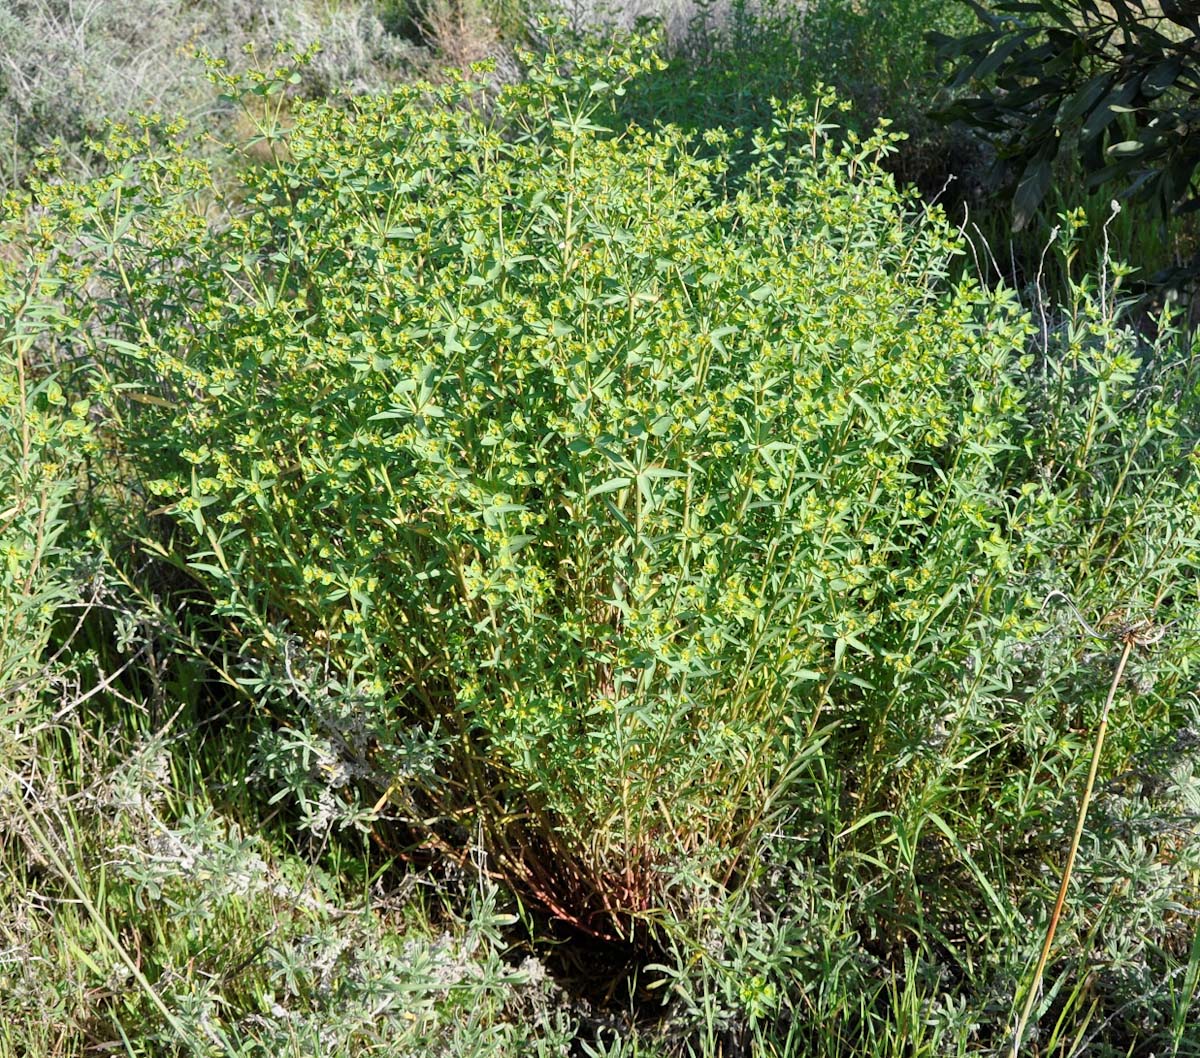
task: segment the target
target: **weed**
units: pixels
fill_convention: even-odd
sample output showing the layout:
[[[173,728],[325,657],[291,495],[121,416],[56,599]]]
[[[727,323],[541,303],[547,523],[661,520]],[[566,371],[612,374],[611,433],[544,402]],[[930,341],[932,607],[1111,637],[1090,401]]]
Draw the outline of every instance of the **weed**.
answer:
[[[841,128],[845,106],[826,90],[775,105],[769,123],[747,137],[625,123],[621,106],[662,69],[658,42],[623,37],[581,48],[557,37],[499,94],[464,75],[335,104],[300,101],[275,128],[276,159],[224,187],[173,127],[149,122],[108,139],[105,172],[91,182],[34,182],[33,197],[10,196],[9,257],[40,263],[54,289],[27,288],[6,272],[8,304],[38,306],[24,361],[88,366],[100,539],[156,557],[179,581],[163,580],[162,611],[203,615],[204,648],[248,707],[248,732],[227,742],[242,782],[262,783],[302,852],[367,838],[394,857],[462,871],[478,903],[454,933],[471,951],[442,979],[428,941],[401,967],[364,943],[253,888],[272,875],[228,849],[250,838],[205,810],[156,813],[169,837],[134,806],[95,844],[80,841],[79,777],[29,817],[93,907],[61,932],[106,975],[128,969],[97,921],[129,952],[128,928],[159,962],[134,960],[159,998],[177,980],[184,1028],[222,1046],[340,1053],[393,1034],[400,1047],[565,1049],[572,1036],[608,1053],[973,1054],[1004,1046],[1060,880],[1050,865],[1076,836],[1079,851],[1042,970],[1041,1047],[1093,1055],[1194,1047],[1197,710],[1192,688],[1200,517],[1195,349],[1168,311],[1145,336],[1124,326],[1126,267],[1073,278],[1064,300],[1030,315],[1011,291],[950,280],[968,250],[953,227],[883,170],[897,136]],[[663,1010],[601,1033],[543,980],[529,993],[500,954],[511,908],[531,908],[638,957],[630,1003],[661,995]],[[1129,654],[1116,682],[1107,651],[1086,649],[1038,605],[1056,590],[1092,614],[1112,600],[1171,629],[1170,648]],[[198,910],[208,898],[267,927],[273,946],[232,983],[203,961],[240,943]],[[1086,817],[1063,808],[1086,771],[1088,718],[1108,687],[1105,784],[1092,784]],[[102,1025],[139,1025],[151,1050],[172,1032],[144,988],[101,1003]],[[294,74],[284,62],[225,86],[272,100]],[[163,669],[145,664],[136,678],[167,707]],[[170,932],[164,907],[184,908],[195,934]],[[398,982],[382,1016],[372,981]],[[96,850],[123,846],[118,879]]]

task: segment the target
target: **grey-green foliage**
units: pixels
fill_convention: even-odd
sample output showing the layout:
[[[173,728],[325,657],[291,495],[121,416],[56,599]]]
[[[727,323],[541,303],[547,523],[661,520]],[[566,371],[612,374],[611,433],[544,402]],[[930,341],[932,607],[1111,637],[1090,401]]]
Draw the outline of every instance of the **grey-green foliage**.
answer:
[[[0,1049],[3,1058],[46,1058],[124,1040],[131,1055],[298,1056],[333,1058],[369,1053],[390,1056],[564,1054],[577,1026],[537,959],[506,960],[501,928],[512,920],[498,905],[495,886],[474,884],[460,894],[458,914],[443,912],[436,928],[422,911],[418,886],[392,893],[381,883],[358,891],[218,815],[197,782],[190,738],[183,736],[101,737],[70,720],[31,740],[38,751],[16,767],[9,758],[0,765]],[[24,809],[14,803],[25,790]]]
[[[60,0],[10,0],[0,10],[0,186],[22,182],[37,151],[56,141],[72,173],[89,173],[96,160],[86,141],[102,135],[108,122],[128,120],[134,112],[192,113],[201,124],[210,124],[227,109],[191,52],[200,47],[240,68],[252,62],[243,51],[248,45],[267,52],[278,42],[287,41],[303,47],[319,41],[322,52],[307,69],[307,91],[323,93],[342,87],[360,91],[381,88],[405,70],[414,53],[411,45],[386,31],[371,0],[356,0],[336,5],[228,0],[183,5],[165,0],[113,0],[84,4]]]

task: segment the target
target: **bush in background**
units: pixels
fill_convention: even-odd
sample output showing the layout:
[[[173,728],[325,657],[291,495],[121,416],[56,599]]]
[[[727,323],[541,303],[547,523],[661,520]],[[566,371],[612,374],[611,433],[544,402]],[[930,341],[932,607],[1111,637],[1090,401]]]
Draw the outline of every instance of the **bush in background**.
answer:
[[[303,49],[320,41],[320,54],[306,67],[303,91],[322,95],[343,87],[356,91],[376,90],[407,74],[416,60],[413,44],[386,32],[373,3],[364,2],[319,6],[303,3],[249,4],[236,0],[184,5],[154,0],[129,0],[82,5],[56,0],[16,0],[0,9],[0,139],[6,155],[0,163],[0,187],[24,183],[36,153],[53,145],[70,174],[90,174],[104,163],[89,142],[104,137],[108,123],[130,121],[132,114],[150,111],[189,115],[221,137],[221,119],[230,113],[192,52],[199,48],[241,70],[252,64],[244,50],[250,46],[267,55],[282,40]]]
[[[830,84],[852,104],[844,120],[864,136],[884,117],[908,136],[884,162],[902,183],[915,183],[929,199],[944,192],[951,173],[958,175],[963,196],[974,184],[978,144],[926,117],[924,103],[937,85],[931,52],[923,40],[927,31],[961,32],[970,22],[959,6],[934,0],[852,3],[847,0],[814,0],[810,3],[734,0],[727,4],[700,4],[682,8],[669,6],[662,17],[667,29],[666,69],[633,84],[622,103],[623,112],[640,123],[669,122],[691,130],[723,129],[748,138],[772,122],[772,101],[816,93],[820,84]]]
[[[263,55],[284,40],[301,51],[319,42],[320,54],[306,67],[299,91],[310,96],[374,90],[425,73],[432,64],[466,65],[484,57],[500,58],[506,76],[511,76],[509,48],[540,39],[535,17],[548,13],[565,14],[579,32],[604,32],[604,27],[645,18],[662,24],[672,65],[661,78],[643,79],[625,105],[630,114],[693,125],[701,114],[706,125],[751,129],[770,123],[770,98],[786,98],[826,80],[854,101],[861,131],[885,113],[915,133],[913,144],[892,159],[902,176],[935,193],[945,180],[946,144],[970,164],[966,146],[926,121],[914,101],[930,93],[929,68],[921,35],[930,28],[952,34],[965,28],[962,13],[938,0],[853,4],[841,0],[744,2],[648,2],[635,6],[529,0],[386,0],[319,7],[306,3],[243,7],[235,0],[186,7],[136,0],[80,7],[60,2],[27,3],[23,0],[0,11],[0,142],[11,144],[0,172],[3,185],[23,184],[36,153],[54,143],[70,174],[87,174],[101,161],[88,142],[103,136],[107,124],[147,110],[190,115],[201,125],[219,124],[232,113],[206,79],[201,64],[187,57],[198,46],[241,72],[250,65],[242,50],[251,44]],[[215,130],[216,139],[228,139],[228,130]]]
[[[1200,71],[1194,63],[1195,34],[1200,33],[1200,16],[1192,5],[1125,0],[1106,5],[1062,3],[1058,0],[1018,3],[1001,1],[991,9],[973,4],[986,29],[957,38],[935,33],[941,60],[955,63],[953,87],[972,85],[978,95],[962,94],[941,112],[944,119],[964,121],[989,138],[999,152],[994,179],[1012,193],[1013,227],[1019,231],[1031,218],[1052,186],[1056,162],[1081,165],[1089,187],[1113,182],[1123,197],[1151,202],[1164,214],[1178,207],[1195,207],[1194,176],[1200,157],[1192,131],[1200,103]]]

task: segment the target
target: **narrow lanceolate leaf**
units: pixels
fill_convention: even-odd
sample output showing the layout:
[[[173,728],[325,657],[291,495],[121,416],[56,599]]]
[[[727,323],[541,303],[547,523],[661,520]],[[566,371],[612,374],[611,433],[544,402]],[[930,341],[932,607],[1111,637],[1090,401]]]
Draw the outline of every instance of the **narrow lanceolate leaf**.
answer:
[[[1015,230],[1020,231],[1027,225],[1037,211],[1052,183],[1053,171],[1051,160],[1045,157],[1040,157],[1032,160],[1027,166],[1018,184],[1013,201],[1013,225]]]
[[[1180,56],[1173,56],[1165,60],[1150,70],[1143,83],[1143,92],[1152,97],[1160,94],[1172,86],[1184,68],[1184,59]]]
[[[624,476],[616,476],[588,490],[586,497],[591,498],[620,490],[628,486],[632,483],[632,479]]]
[[[1012,33],[1008,38],[1000,43],[980,62],[971,70],[971,76],[982,81],[995,73],[1015,52],[1040,30],[1036,29],[1027,29]]]
[[[1108,73],[1102,73],[1093,78],[1074,94],[1064,99],[1057,114],[1056,121],[1060,126],[1069,126],[1085,117],[1102,97],[1111,87],[1115,75]]]

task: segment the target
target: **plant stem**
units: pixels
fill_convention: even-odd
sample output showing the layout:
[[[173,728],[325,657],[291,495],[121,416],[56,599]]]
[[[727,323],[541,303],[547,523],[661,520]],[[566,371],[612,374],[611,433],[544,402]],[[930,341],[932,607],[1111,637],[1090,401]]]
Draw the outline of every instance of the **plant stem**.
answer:
[[[1089,770],[1058,894],[1039,959],[1013,1038],[1012,1058],[1018,1058],[1021,1043],[1036,1000],[1057,927],[1065,902],[1097,774],[1108,723],[1108,718],[1115,695],[1135,642],[1134,635],[1127,635],[1124,640],[1124,647],[1115,671],[1101,715],[1097,731]]]

